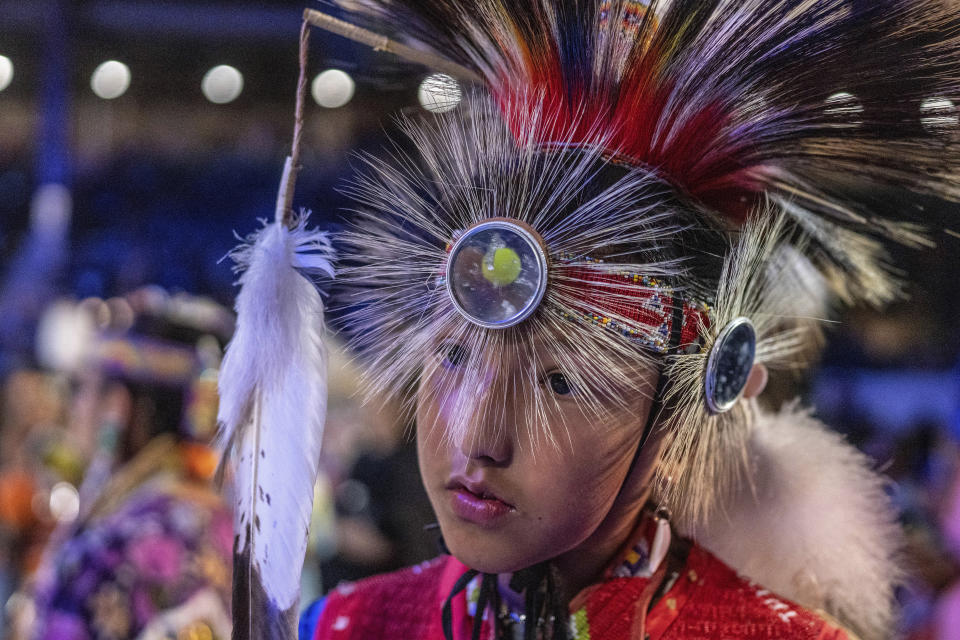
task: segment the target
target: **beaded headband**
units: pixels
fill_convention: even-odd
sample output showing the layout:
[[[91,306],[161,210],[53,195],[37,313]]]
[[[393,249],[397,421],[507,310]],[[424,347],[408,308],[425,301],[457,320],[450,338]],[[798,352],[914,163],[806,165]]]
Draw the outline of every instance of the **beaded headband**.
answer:
[[[518,324],[534,313],[543,298],[549,283],[551,270],[576,289],[575,297],[582,303],[565,312],[566,317],[575,322],[595,325],[614,332],[659,354],[700,349],[699,335],[710,326],[709,305],[686,300],[661,280],[615,265],[609,270],[602,259],[568,256],[551,257],[543,240],[530,226],[518,220],[499,218],[478,223],[447,245],[448,259],[443,275],[437,277],[436,286],[444,286],[456,309],[470,322],[489,329],[504,328]]]

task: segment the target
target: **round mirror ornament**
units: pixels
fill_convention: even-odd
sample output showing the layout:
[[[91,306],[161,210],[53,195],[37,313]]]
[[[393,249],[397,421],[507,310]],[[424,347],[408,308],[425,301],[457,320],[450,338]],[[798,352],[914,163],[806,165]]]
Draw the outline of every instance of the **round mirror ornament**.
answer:
[[[454,242],[448,258],[446,270],[446,288],[455,308],[470,322],[486,328],[505,328],[517,324],[530,316],[542,301],[546,289],[548,262],[542,239],[530,228],[521,222],[507,219],[492,219],[476,225],[465,232]]]
[[[708,407],[712,413],[723,413],[732,408],[742,395],[754,364],[756,353],[756,331],[749,318],[741,317],[732,321],[723,328],[716,340],[708,357],[705,384],[705,396]]]

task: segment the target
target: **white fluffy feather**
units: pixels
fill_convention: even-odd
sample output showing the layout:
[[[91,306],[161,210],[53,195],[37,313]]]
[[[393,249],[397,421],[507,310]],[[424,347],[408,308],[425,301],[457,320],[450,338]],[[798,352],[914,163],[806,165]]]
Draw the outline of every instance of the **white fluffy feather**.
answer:
[[[325,234],[306,228],[306,215],[290,229],[276,222],[264,226],[231,254],[242,273],[236,307],[238,315],[237,330],[227,350],[220,376],[220,441],[225,444],[234,470],[236,503],[235,518],[235,560],[245,564],[235,576],[234,609],[241,602],[250,608],[248,617],[235,617],[235,625],[246,624],[250,629],[235,629],[235,637],[280,637],[270,621],[258,620],[260,606],[288,621],[291,609],[295,617],[299,594],[300,572],[306,547],[314,483],[317,477],[326,403],[327,354],[323,341],[323,302],[319,292],[302,271],[322,271],[332,276],[330,244]],[[261,586],[267,602],[262,602],[258,590]]]
[[[693,534],[693,538],[743,575],[807,607],[828,612],[866,639],[889,637],[893,605],[893,587],[900,574],[896,560],[902,537],[891,503],[884,491],[885,480],[872,470],[869,459],[794,403],[789,404],[775,415],[753,407],[759,414],[749,442],[750,478]]]

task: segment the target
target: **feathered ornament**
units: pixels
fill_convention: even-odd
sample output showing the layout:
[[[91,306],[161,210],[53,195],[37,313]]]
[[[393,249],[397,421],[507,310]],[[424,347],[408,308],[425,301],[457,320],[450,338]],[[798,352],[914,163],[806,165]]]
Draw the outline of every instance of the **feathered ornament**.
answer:
[[[219,443],[232,468],[235,503],[234,528],[233,639],[238,640],[295,639],[300,589],[300,570],[305,556],[314,485],[317,479],[326,406],[327,352],[324,343],[324,303],[310,276],[322,274],[333,278],[333,253],[327,235],[307,228],[308,214],[294,215],[290,209],[299,155],[308,35],[306,24],[301,31],[300,70],[293,151],[285,163],[274,222],[265,225],[231,253],[241,286],[236,303],[237,329],[227,349],[220,374]]]
[[[699,263],[717,278],[728,246],[724,234],[708,228],[693,228],[696,221],[655,174],[643,169],[607,166],[598,148],[575,150],[569,154],[545,153],[533,137],[518,140],[502,120],[499,106],[481,97],[471,97],[468,108],[428,123],[405,120],[403,127],[419,155],[407,155],[397,146],[392,164],[367,156],[368,170],[347,190],[361,206],[352,227],[340,236],[344,249],[354,260],[338,274],[350,307],[343,317],[357,351],[368,359],[365,380],[373,397],[386,391],[400,397],[415,379],[436,381],[419,393],[458,398],[447,410],[444,436],[458,441],[468,422],[505,408],[496,399],[512,392],[527,399],[527,413],[515,428],[528,430],[533,447],[564,445],[566,434],[545,429],[547,414],[557,412],[557,399],[544,383],[541,362],[550,362],[566,376],[590,420],[605,420],[612,412],[637,411],[643,398],[653,395],[642,374],[655,368],[671,342],[672,325],[682,343],[693,343],[701,307],[690,305],[666,283],[681,281],[697,265],[682,258],[670,244],[683,236],[703,248]],[[505,217],[533,230],[547,247],[546,289],[537,310],[521,324],[493,331],[466,320],[447,290],[450,242],[483,223]],[[511,249],[500,253],[502,272],[487,273],[493,279],[510,277]],[[455,388],[487,388],[486,394],[452,394]],[[514,421],[491,416],[493,424],[508,425]],[[516,358],[531,365],[517,368],[508,364]],[[468,247],[456,255],[468,258],[474,252]]]

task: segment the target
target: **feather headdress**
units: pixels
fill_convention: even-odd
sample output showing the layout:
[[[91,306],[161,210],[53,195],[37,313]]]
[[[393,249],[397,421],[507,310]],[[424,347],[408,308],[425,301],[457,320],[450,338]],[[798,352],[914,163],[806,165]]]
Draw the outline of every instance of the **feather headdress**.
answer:
[[[756,361],[794,366],[803,323],[793,319],[798,299],[818,297],[799,273],[813,274],[843,300],[881,303],[896,296],[900,287],[883,260],[882,238],[917,244],[924,238],[869,192],[887,186],[960,199],[958,131],[922,125],[920,103],[931,96],[958,96],[960,33],[956,14],[937,2],[760,1],[674,0],[663,10],[634,2],[581,0],[455,3],[441,0],[369,1],[365,9],[483,81],[456,112],[424,121],[403,121],[413,152],[397,144],[388,159],[366,158],[368,170],[351,189],[361,208],[356,229],[345,237],[346,282],[354,291],[347,320],[357,347],[370,356],[370,389],[400,393],[416,378],[440,378],[439,387],[421,390],[455,399],[447,435],[457,439],[465,422],[498,410],[497,394],[509,390],[530,399],[525,424],[535,442],[562,443],[564,434],[541,432],[552,401],[537,365],[544,348],[577,391],[585,413],[601,419],[611,408],[631,408],[631,398],[651,394],[638,372],[655,366],[670,376],[665,424],[674,425],[666,454],[677,500],[693,518],[708,512],[742,450],[751,419],[734,405],[730,414],[715,410],[704,387],[713,349],[733,321],[747,315],[756,331]],[[466,233],[496,218],[516,221],[541,246],[546,285],[530,316],[506,329],[471,320],[449,279]],[[525,269],[523,255],[499,251],[503,238],[493,233],[475,261],[495,289],[501,268],[509,280]],[[531,364],[525,373],[489,377],[518,353]],[[453,386],[488,390],[486,394],[448,394]],[[466,285],[473,293],[487,286],[479,277]],[[456,372],[434,377],[441,366]]]
[[[932,98],[957,98],[960,19],[944,2],[912,0],[853,1],[849,0],[679,0],[652,3],[588,0],[454,3],[443,0],[373,1],[364,5],[437,53],[480,75],[516,138],[554,147],[600,147],[610,159],[653,170],[676,189],[704,204],[735,229],[765,197],[772,197],[814,241],[811,251],[843,297],[882,302],[897,292],[892,280],[878,264],[881,251],[875,237],[888,234],[905,243],[922,241],[914,228],[893,222],[901,212],[885,210],[883,202],[864,201],[871,190],[891,185],[957,200],[960,186],[954,178],[960,155],[956,131],[921,124],[920,107]]]

